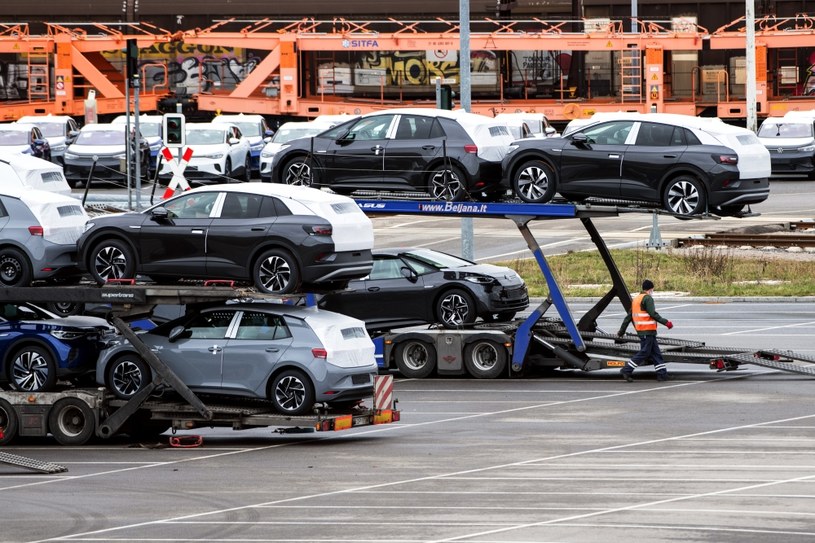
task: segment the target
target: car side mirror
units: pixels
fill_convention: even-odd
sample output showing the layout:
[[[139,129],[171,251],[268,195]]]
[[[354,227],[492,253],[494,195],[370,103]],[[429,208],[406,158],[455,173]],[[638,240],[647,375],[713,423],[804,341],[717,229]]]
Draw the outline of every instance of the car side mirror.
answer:
[[[229,145],[235,145],[241,142],[240,141],[238,138],[232,137],[228,140]]]
[[[355,134],[350,133],[350,130],[346,130],[344,131],[338,135],[335,141],[338,143],[342,143],[344,141],[351,141],[355,138]]]
[[[264,143],[268,143],[271,142],[272,138],[272,137],[267,135],[267,136],[264,137],[263,140]]]
[[[169,221],[169,212],[164,206],[160,206],[155,208],[151,212],[151,218],[156,221],[161,222],[165,222]]]
[[[544,132],[547,137],[551,137],[555,135],[556,131],[554,127],[549,126],[544,129]]]
[[[180,339],[191,337],[191,331],[186,330],[184,326],[175,326],[170,332],[167,339],[171,342],[174,342]]]
[[[571,140],[573,145],[580,147],[588,147],[590,143],[588,136],[583,133],[577,133],[572,136]]]
[[[407,267],[401,267],[400,270],[401,273],[405,278],[414,283],[418,280],[418,276],[415,271]]]

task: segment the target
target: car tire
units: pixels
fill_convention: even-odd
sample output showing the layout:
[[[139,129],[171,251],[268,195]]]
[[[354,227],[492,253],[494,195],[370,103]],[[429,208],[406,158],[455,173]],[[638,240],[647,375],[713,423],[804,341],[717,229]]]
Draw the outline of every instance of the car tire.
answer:
[[[554,171],[548,164],[543,161],[535,159],[523,163],[515,172],[512,178],[512,189],[514,194],[522,201],[528,203],[545,203],[550,201],[553,197],[556,191],[557,182]]]
[[[152,380],[152,375],[148,364],[140,357],[134,354],[126,354],[117,358],[108,365],[106,372],[105,381],[109,390],[119,399],[128,400],[148,385]]]
[[[299,288],[301,280],[298,261],[289,252],[282,249],[270,249],[261,254],[254,265],[252,277],[255,288],[259,291],[269,294],[289,294],[294,292]]]
[[[463,172],[457,167],[452,165],[448,166],[442,165],[431,170],[428,179],[428,192],[434,200],[453,201],[460,201],[465,199],[466,193],[466,178]]]
[[[681,175],[667,182],[663,197],[664,208],[668,211],[678,216],[689,216],[701,214],[707,209],[705,192],[701,182],[693,177],[685,175]]]
[[[287,369],[275,376],[269,390],[269,399],[280,414],[298,416],[310,413],[315,403],[315,397],[314,388],[310,380],[302,371],[294,369]]]
[[[411,339],[398,343],[394,351],[394,356],[397,368],[401,375],[407,378],[425,378],[431,375],[436,368],[437,357],[435,348],[429,343],[421,340]]]
[[[80,302],[47,302],[45,305],[46,309],[56,314],[61,317],[65,317],[75,315],[81,315],[85,309],[85,304]]]
[[[477,317],[476,305],[472,295],[461,289],[452,289],[442,293],[437,300],[435,306],[435,315],[437,322],[441,323],[445,328],[454,329],[464,325],[474,323]]]
[[[315,173],[312,165],[309,160],[303,157],[298,157],[290,160],[286,163],[282,171],[282,181],[284,184],[309,187],[316,184]]]
[[[493,379],[499,377],[506,371],[508,358],[507,349],[502,345],[494,341],[488,340],[477,340],[468,344],[464,350],[464,363],[468,372],[472,377],[480,379]]]
[[[226,178],[224,182],[228,182],[232,181],[232,175],[233,173],[232,168],[232,164],[231,160],[228,156],[225,161],[224,168],[224,177]]]
[[[44,392],[52,390],[56,384],[56,365],[53,355],[46,348],[36,345],[26,345],[16,350],[10,359],[7,368],[7,379],[13,390],[25,392]]]
[[[16,437],[19,423],[17,413],[8,401],[4,399],[0,399],[0,446],[8,444]]]
[[[101,285],[111,279],[135,278],[135,256],[131,248],[126,242],[115,239],[107,239],[96,244],[90,252],[87,269],[95,282]]]
[[[251,182],[252,178],[251,161],[249,154],[245,158],[243,169],[243,176],[242,180],[245,182]]]
[[[49,430],[59,444],[64,445],[82,445],[88,442],[94,434],[95,428],[95,419],[94,414],[89,405],[78,398],[69,397],[58,400],[51,408],[48,418]]]
[[[21,250],[12,247],[8,247],[0,250],[0,285],[7,287],[22,287],[27,286],[31,283],[33,274],[32,267],[27,257]]]

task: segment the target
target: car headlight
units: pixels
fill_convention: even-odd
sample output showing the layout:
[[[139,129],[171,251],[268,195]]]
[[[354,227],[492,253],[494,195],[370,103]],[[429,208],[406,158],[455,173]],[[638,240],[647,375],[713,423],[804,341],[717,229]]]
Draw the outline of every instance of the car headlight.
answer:
[[[801,152],[815,152],[815,145],[807,145],[809,146],[802,147],[798,149]]]
[[[261,157],[265,158],[269,158],[274,156],[277,152],[278,151],[272,150],[265,150],[261,153]]]
[[[114,155],[114,158],[123,159],[127,158],[127,154],[126,153],[122,153],[120,154]]]
[[[516,144],[510,144],[507,149],[507,154],[511,153],[518,149],[520,146]]]
[[[212,159],[221,159],[224,155],[224,153],[214,153],[206,155],[201,155],[201,158]]]
[[[61,152],[65,150],[66,149],[66,145],[52,145],[51,147],[51,151],[54,152]]]
[[[64,155],[64,158],[67,159],[78,159],[79,157],[79,156],[73,153],[66,152]]]
[[[90,222],[86,222],[84,228],[83,232],[87,232],[89,230],[94,227],[95,223],[88,221]]]
[[[81,330],[63,329],[50,330],[50,333],[52,336],[60,340],[74,340],[82,337],[85,335],[85,331]]]
[[[464,280],[484,286],[488,286],[493,284],[496,282],[494,278],[489,276],[482,275],[476,274],[470,274],[463,277]]]

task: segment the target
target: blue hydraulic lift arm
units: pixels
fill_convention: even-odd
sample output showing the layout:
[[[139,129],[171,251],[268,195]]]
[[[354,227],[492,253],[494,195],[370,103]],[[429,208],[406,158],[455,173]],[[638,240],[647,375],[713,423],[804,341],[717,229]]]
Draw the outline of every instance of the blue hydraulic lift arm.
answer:
[[[601,207],[595,208],[565,204],[498,203],[396,200],[356,200],[359,206],[366,214],[404,214],[496,218],[507,218],[512,220],[519,229],[538,264],[549,288],[549,295],[545,303],[539,307],[522,323],[517,332],[512,357],[513,368],[521,368],[532,337],[532,329],[550,305],[554,305],[576,348],[580,352],[585,351],[585,344],[583,340],[559,285],[538,243],[528,227],[528,223],[533,220],[565,218],[588,218],[592,216],[617,216],[617,208]]]

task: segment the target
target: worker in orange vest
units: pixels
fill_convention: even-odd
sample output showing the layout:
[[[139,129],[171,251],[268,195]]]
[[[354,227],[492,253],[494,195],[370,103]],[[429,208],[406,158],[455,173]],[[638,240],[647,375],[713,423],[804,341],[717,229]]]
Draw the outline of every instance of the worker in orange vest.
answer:
[[[672,322],[662,317],[656,312],[653,297],[654,283],[647,279],[642,282],[642,291],[632,300],[631,311],[624,320],[617,336],[623,336],[628,326],[632,321],[640,340],[640,349],[626,364],[621,371],[623,378],[628,382],[633,382],[632,374],[636,368],[650,358],[655,366],[657,381],[669,381],[674,377],[669,374],[657,341],[657,323],[663,324],[669,329],[673,328]]]

